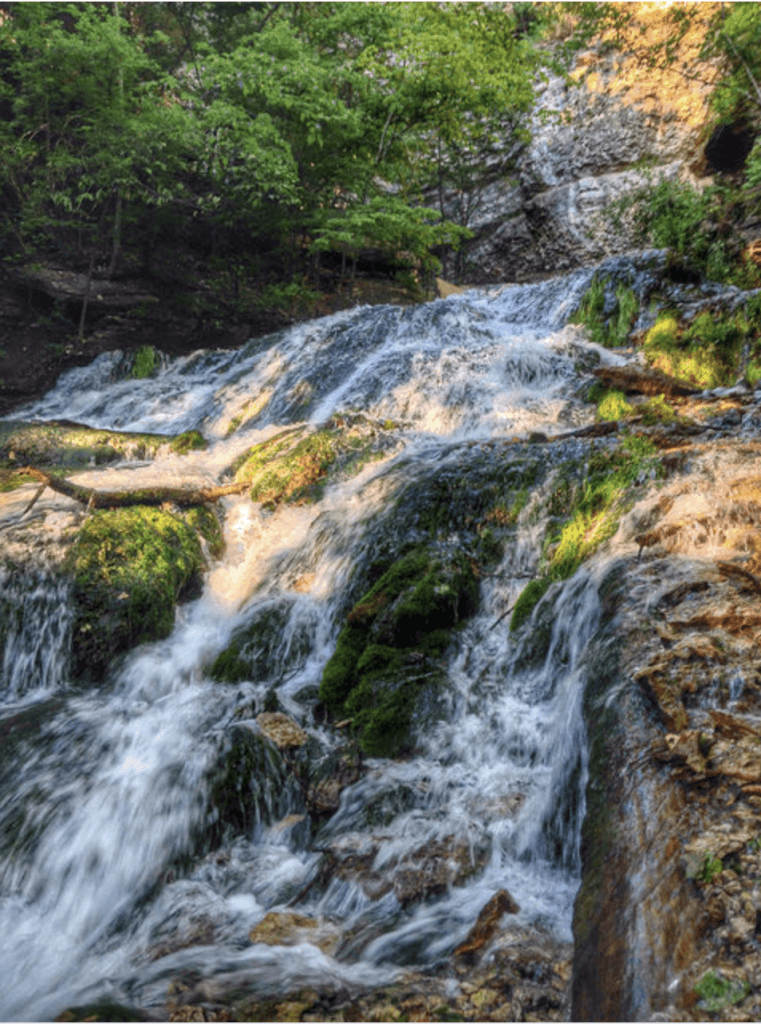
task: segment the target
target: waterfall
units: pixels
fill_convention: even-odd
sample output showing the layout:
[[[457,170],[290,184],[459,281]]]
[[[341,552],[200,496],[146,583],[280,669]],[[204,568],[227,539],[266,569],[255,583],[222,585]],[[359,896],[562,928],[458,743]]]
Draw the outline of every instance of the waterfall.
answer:
[[[460,295],[412,309],[362,308],[292,328],[232,352],[200,353],[170,361],[148,380],[122,380],[119,355],[103,354],[91,366],[67,372],[48,396],[16,412],[16,419],[63,419],[111,429],[167,433],[199,428],[212,444],[183,457],[165,452],[153,463],[124,463],[82,475],[81,480],[111,489],[157,479],[214,481],[244,451],[290,424],[314,426],[335,415],[361,414],[392,429],[394,441],[353,475],[338,479],[313,503],[267,509],[244,496],[224,499],[226,552],[210,569],[202,597],[180,609],[170,637],[132,651],[101,687],[84,691],[65,676],[69,625],[64,584],[38,579],[4,587],[0,615],[6,634],[0,690],[0,771],[0,1016],[17,1020],[51,1019],[65,1007],[108,996],[163,1015],[171,978],[189,971],[210,999],[230,987],[278,997],[298,988],[338,989],[385,984],[406,968],[431,969],[445,964],[493,894],[506,889],[518,907],[510,920],[568,943],[579,874],[579,830],[584,811],[586,744],[581,712],[584,649],[599,616],[596,586],[585,572],[549,589],[525,631],[511,635],[505,613],[538,566],[544,514],[535,500],[552,461],[573,456],[575,441],[558,441],[555,455],[525,443],[532,431],[551,436],[591,421],[581,395],[580,361],[619,358],[588,343],[567,321],[593,275],[579,270],[562,279]],[[372,560],[421,535],[423,510],[434,494],[479,492],[520,464],[538,467],[503,554],[480,580],[480,603],[433,666],[420,654],[415,673],[437,673],[443,684],[411,724],[414,742],[401,758],[368,758],[324,814],[315,815],[295,768],[297,755],[261,744],[256,719],[274,699],[309,738],[298,764],[336,764],[344,754],[344,734],[315,713],[317,687]],[[241,750],[258,759],[252,814],[232,836],[218,829],[218,811],[210,811],[221,770]],[[256,623],[259,631],[249,679],[230,684],[212,680],[209,669],[231,639]],[[247,938],[279,915],[302,929],[281,943]],[[456,552],[461,539],[444,515],[437,545]]]

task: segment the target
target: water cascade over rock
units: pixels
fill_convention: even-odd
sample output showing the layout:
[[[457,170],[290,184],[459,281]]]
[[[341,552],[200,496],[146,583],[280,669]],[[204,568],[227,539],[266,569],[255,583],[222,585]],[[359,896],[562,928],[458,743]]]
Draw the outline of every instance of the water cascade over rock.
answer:
[[[757,855],[720,814],[733,799],[744,813],[742,837],[756,835],[754,567],[736,568],[732,553],[753,550],[757,403],[750,388],[681,399],[721,412],[617,435],[615,425],[597,423],[585,396],[597,372],[621,372],[626,357],[590,343],[569,320],[594,278],[625,282],[642,301],[661,281],[662,257],[651,252],[544,282],[459,295],[414,309],[360,308],[253,342],[238,351],[177,358],[142,381],[121,379],[117,354],[65,375],[53,391],[0,426],[1,453],[44,474],[0,496],[4,583],[0,613],[0,914],[1,1014],[10,1019],[286,1019],[602,1019],[688,1011],[707,972],[717,969],[731,1001],[752,982],[734,978],[706,921],[702,885],[728,925],[726,942],[752,945],[753,931],[737,923],[755,897],[723,876]],[[131,508],[85,508],[75,496],[95,492],[137,494]],[[161,495],[229,489],[195,508]],[[719,443],[729,430],[745,438],[742,458]],[[726,742],[737,735],[746,761]]]

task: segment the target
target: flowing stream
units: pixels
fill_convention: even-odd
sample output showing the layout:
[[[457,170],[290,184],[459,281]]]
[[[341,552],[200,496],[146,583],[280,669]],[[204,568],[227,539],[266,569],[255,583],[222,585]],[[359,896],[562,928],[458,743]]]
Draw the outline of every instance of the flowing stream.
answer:
[[[170,362],[148,381],[124,380],[122,356],[110,353],[69,374],[41,401],[16,413],[18,419],[65,419],[93,426],[172,434],[198,428],[212,443],[206,451],[118,465],[76,477],[108,490],[145,482],[214,482],[239,453],[287,426],[349,412],[395,423],[394,444],[352,478],[336,482],[316,504],[266,509],[243,496],[224,499],[226,555],[211,567],[202,597],[180,608],[170,638],[132,651],[99,689],[74,688],[66,674],[70,627],[65,594],[52,578],[6,573],[0,621],[10,623],[0,675],[0,1018],[22,1020],[51,1019],[65,1007],[109,997],[164,1016],[169,981],[187,977],[209,998],[232,989],[276,997],[303,986],[323,989],[380,986],[407,968],[436,968],[465,939],[488,899],[506,888],[520,908],[512,921],[568,941],[579,872],[579,834],[586,774],[582,655],[599,617],[596,586],[584,571],[554,590],[549,644],[538,664],[501,618],[537,567],[541,530],[528,505],[500,563],[482,581],[479,611],[458,631],[447,654],[445,698],[416,733],[415,754],[396,760],[373,759],[343,790],[334,813],[312,821],[286,756],[276,751],[262,766],[256,820],[240,837],[196,854],[208,811],[209,779],[236,731],[250,729],[273,687],[280,706],[308,732],[315,759],[340,749],[344,736],[313,714],[314,696],[351,602],[353,570],[371,559],[377,537],[415,529],[403,497],[415,486],[513,457],[505,439],[565,432],[592,420],[579,395],[579,360],[618,358],[587,344],[568,320],[593,273],[582,271],[539,284],[473,292],[412,309],[365,307],[291,329],[233,352],[200,353]],[[237,628],[274,609],[279,614],[277,635],[262,652],[257,678],[234,685],[211,681],[206,670]],[[294,938],[265,942],[247,937],[272,912],[298,924]],[[443,884],[425,886],[426,856],[438,849],[451,864]],[[339,867],[328,879],[320,874],[328,852]]]

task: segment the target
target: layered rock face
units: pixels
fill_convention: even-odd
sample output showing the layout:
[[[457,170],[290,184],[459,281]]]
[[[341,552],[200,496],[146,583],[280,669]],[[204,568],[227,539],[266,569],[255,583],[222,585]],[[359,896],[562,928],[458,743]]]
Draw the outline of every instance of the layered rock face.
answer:
[[[575,910],[575,953],[572,1020],[702,1020],[707,1012],[722,1019],[756,1020],[761,1006],[757,990],[761,967],[757,938],[761,924],[759,837],[761,833],[761,695],[759,691],[759,457],[758,439],[726,438],[713,445],[678,445],[683,472],[633,510],[620,529],[618,540],[640,551],[607,563],[603,584],[604,624],[591,653],[586,712],[590,736],[590,782],[583,836],[583,879]],[[754,405],[738,411],[752,419]]]
[[[701,18],[679,42],[674,63],[665,69],[648,67],[647,50],[667,40],[674,29],[662,5],[639,3],[625,5],[633,20],[622,33],[620,48],[609,49],[612,39],[603,38],[592,51],[577,55],[568,76],[550,75],[541,87],[530,127],[532,140],[518,161],[517,181],[497,180],[485,190],[471,225],[477,234],[467,247],[464,277],[469,283],[527,280],[587,265],[635,247],[634,223],[613,226],[607,214],[619,198],[647,184],[649,177],[700,179],[712,170],[703,153],[709,137],[707,104],[717,69],[697,60],[707,22],[717,5],[701,4]]]

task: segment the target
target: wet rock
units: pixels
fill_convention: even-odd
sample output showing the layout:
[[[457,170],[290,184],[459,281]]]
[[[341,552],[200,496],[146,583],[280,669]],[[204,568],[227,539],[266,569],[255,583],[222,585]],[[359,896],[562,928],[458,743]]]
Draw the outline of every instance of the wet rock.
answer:
[[[242,723],[232,729],[210,778],[206,824],[199,834],[198,841],[202,846],[218,846],[227,835],[250,830],[256,823],[268,824],[279,820],[299,806],[300,787],[279,748],[261,733]]]
[[[286,715],[280,712],[263,712],[257,716],[256,721],[263,734],[280,749],[286,749],[303,746],[308,740],[308,735],[299,725]]]
[[[128,1022],[147,1021],[151,1018],[138,1009],[109,1000],[104,1000],[99,1002],[68,1008],[55,1018],[57,1022],[78,1022],[97,1021],[112,1022]]]
[[[741,453],[728,446],[693,453],[689,487],[677,480],[633,515],[655,540],[647,546],[647,534],[625,533],[642,547],[642,557],[627,559],[613,573],[615,635],[599,635],[590,659],[593,666],[586,700],[591,747],[587,818],[583,828],[583,879],[575,910],[574,1019],[696,1019],[706,1013],[700,980],[713,970],[726,979],[753,974],[759,881],[761,698],[758,687],[757,486],[760,465],[758,447],[751,443]],[[751,1019],[757,991],[741,987],[715,1011],[724,1019]],[[621,982],[615,992],[605,981],[614,970]],[[637,961],[636,980],[621,964]],[[683,979],[676,990],[668,989],[674,977]]]
[[[493,957],[484,965],[467,964],[462,956],[457,961],[457,984],[453,983],[447,967],[428,974],[407,969],[398,982],[371,990],[348,992],[325,990],[321,992],[297,990],[277,1000],[236,1002],[234,1019],[251,1020],[351,1021],[456,1020],[507,1021],[523,1020],[560,1021],[568,1018],[567,992],[570,973],[570,945],[558,943],[537,930],[515,930],[499,937],[493,943]]]
[[[310,780],[306,798],[309,808],[315,813],[322,815],[338,810],[343,790],[357,781],[363,774],[365,769],[359,749],[353,743],[333,751],[325,758],[319,762],[310,764]]]
[[[316,919],[294,911],[283,911],[279,912],[269,912],[249,933],[250,942],[271,945],[289,946],[307,942],[330,954],[335,950],[339,937],[339,929],[329,922]]]
[[[380,847],[377,841],[365,834],[344,835],[329,847],[334,860],[332,871],[336,877],[357,882],[370,900],[378,900],[391,891],[403,908],[444,892],[451,886],[462,885],[483,869],[488,859],[489,849],[488,838],[485,833],[472,842],[454,837],[431,841],[401,857],[390,856],[379,870],[373,868]]]
[[[349,612],[333,654],[323,672],[319,696],[335,715],[352,720],[352,727],[364,752],[371,756],[395,756],[409,746],[413,737],[413,723],[437,717],[441,694],[447,682],[441,660],[451,641],[452,628],[475,613],[480,592],[473,562],[458,547],[436,552],[421,544],[395,560]]]
[[[482,949],[489,941],[498,929],[502,917],[506,914],[517,914],[521,909],[506,890],[501,889],[489,900],[480,913],[478,919],[466,938],[455,950],[455,956],[472,955]]]
[[[226,649],[219,654],[209,668],[210,677],[220,682],[233,683],[243,681],[277,680],[286,672],[294,670],[305,662],[312,648],[316,626],[314,610],[307,604],[294,597],[285,597],[255,607],[246,623],[235,630]]]

